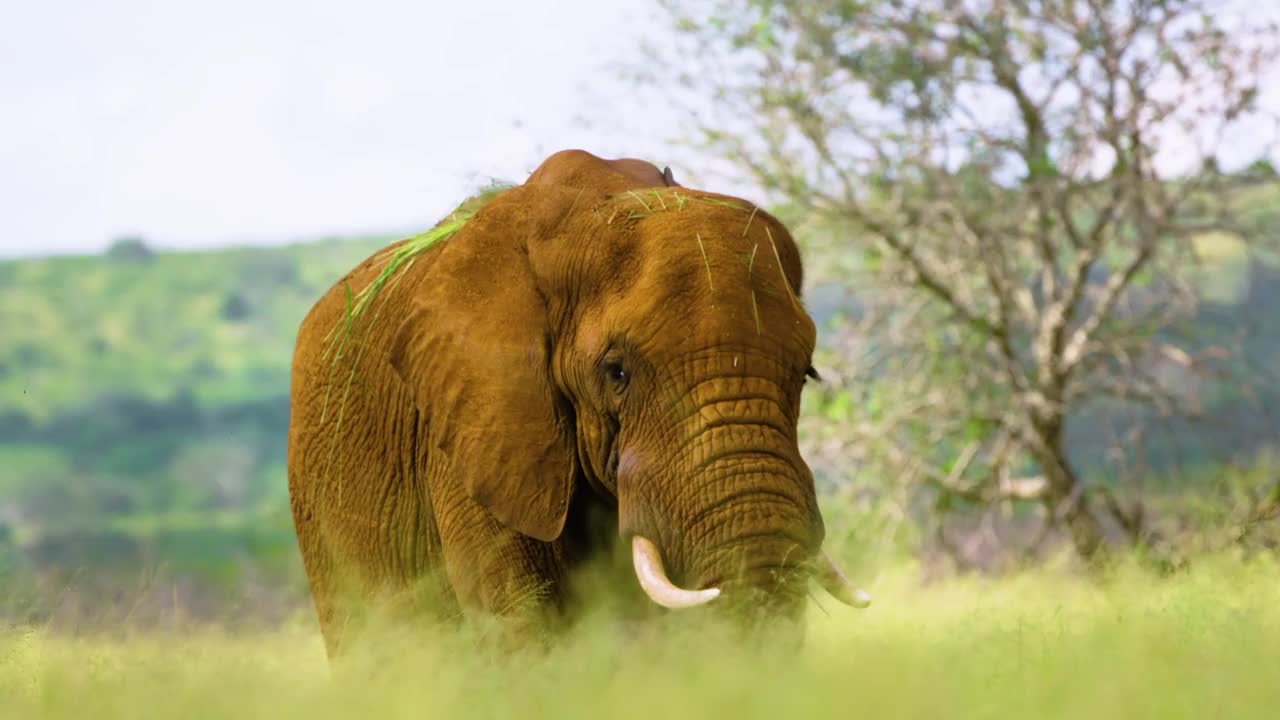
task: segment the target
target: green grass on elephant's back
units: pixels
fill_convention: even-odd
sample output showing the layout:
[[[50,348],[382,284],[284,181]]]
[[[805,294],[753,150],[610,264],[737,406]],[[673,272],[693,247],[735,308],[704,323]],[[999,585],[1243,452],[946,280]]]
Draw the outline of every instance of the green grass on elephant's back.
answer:
[[[470,637],[446,637],[425,645],[398,637],[330,672],[317,634],[307,625],[263,635],[205,630],[136,636],[128,640],[72,638],[37,629],[0,632],[0,715],[7,717],[218,717],[329,718],[608,717],[672,719],[686,717],[989,718],[1272,718],[1280,704],[1280,595],[1275,561],[1199,563],[1189,574],[1162,580],[1131,570],[1101,585],[1046,572],[1000,581],[970,579],[922,589],[911,573],[886,574],[870,586],[878,601],[869,611],[852,611],[824,598],[811,620],[808,643],[798,655],[749,649],[705,635],[658,631],[640,633],[591,622],[548,654],[504,660],[474,651]]]

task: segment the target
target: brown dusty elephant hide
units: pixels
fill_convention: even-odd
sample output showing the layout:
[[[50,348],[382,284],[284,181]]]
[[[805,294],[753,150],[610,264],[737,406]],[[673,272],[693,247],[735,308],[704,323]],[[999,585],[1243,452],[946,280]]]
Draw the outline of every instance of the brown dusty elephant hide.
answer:
[[[573,571],[617,540],[651,548],[659,577],[675,593],[715,587],[724,593],[712,606],[768,606],[785,615],[796,615],[824,533],[812,482],[795,441],[800,392],[810,365],[816,330],[797,297],[802,282],[799,252],[779,221],[743,200],[675,186],[670,175],[641,160],[606,161],[581,151],[563,151],[548,158],[523,184],[497,194],[456,232],[402,265],[348,326],[352,298],[376,281],[389,260],[386,251],[364,261],[323,296],[301,324],[293,362],[288,480],[300,549],[330,654],[346,644],[364,604],[381,597],[412,612],[447,617],[478,613],[533,624],[592,598],[571,598]],[[350,340],[335,348],[335,328]]]

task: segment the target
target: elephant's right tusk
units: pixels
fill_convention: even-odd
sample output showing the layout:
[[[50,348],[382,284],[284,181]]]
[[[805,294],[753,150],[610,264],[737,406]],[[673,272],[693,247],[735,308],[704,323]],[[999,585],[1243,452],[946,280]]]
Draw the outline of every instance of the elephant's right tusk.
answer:
[[[854,586],[826,552],[821,550],[817,570],[817,578],[819,582],[829,593],[842,602],[856,608],[867,608],[871,603],[871,597],[867,592]]]
[[[718,587],[695,591],[681,589],[672,584],[666,575],[660,554],[652,542],[641,536],[635,535],[632,542],[634,570],[641,586],[650,599],[661,606],[674,609],[693,607],[705,604],[717,597],[721,593]]]

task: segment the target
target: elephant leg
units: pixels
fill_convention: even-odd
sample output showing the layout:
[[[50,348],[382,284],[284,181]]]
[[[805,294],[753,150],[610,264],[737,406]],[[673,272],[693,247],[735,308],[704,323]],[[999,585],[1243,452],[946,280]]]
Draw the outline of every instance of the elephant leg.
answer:
[[[457,606],[444,580],[440,538],[430,508],[430,499],[401,473],[381,467],[386,479],[380,486],[368,478],[360,478],[360,485],[373,488],[364,493],[382,500],[375,506],[365,503],[343,506],[330,496],[322,496],[314,506],[309,496],[296,492],[292,499],[298,542],[328,655],[333,659],[349,648],[371,623],[403,627],[424,622],[434,625],[457,617]]]
[[[502,631],[518,643],[539,633],[546,623],[555,619],[564,605],[564,557],[560,542],[542,542],[521,534],[503,525],[467,494],[461,484],[440,476],[440,482],[433,483],[431,498],[440,535],[448,580],[461,607],[471,617],[496,617]]]
[[[328,657],[335,658],[343,645],[342,639],[345,621],[340,613],[335,561],[323,539],[318,522],[314,519],[310,508],[300,497],[298,493],[294,493],[291,500],[295,522],[295,528],[302,561]]]

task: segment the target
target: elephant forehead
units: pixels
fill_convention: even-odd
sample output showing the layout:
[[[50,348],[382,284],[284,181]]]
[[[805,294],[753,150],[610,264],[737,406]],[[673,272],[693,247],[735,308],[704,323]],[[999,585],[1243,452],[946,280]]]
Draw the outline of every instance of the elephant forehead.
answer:
[[[565,246],[576,248],[571,283],[579,317],[602,315],[601,332],[607,334],[620,330],[670,349],[670,336],[694,336],[698,341],[766,334],[785,340],[785,347],[802,349],[812,344],[813,327],[796,294],[801,280],[799,255],[788,232],[774,217],[741,201],[692,192],[679,187],[625,192],[580,207],[583,211],[562,229]]]
[[[801,278],[799,256],[789,234],[782,225],[760,210],[747,211],[717,206],[686,206],[687,209],[655,213],[644,218],[638,227],[643,256],[668,284],[685,285],[694,280],[711,295],[730,295],[748,291],[798,289]]]
[[[700,247],[676,248],[672,242],[665,251],[646,254],[645,272],[627,294],[629,303],[644,312],[664,315],[677,314],[682,327],[705,337],[723,337],[727,339],[745,335],[787,336],[798,332],[803,339],[812,333],[813,327],[776,253],[767,245],[763,247],[747,238],[728,236],[722,233],[703,238]]]

